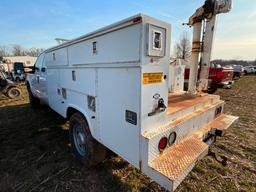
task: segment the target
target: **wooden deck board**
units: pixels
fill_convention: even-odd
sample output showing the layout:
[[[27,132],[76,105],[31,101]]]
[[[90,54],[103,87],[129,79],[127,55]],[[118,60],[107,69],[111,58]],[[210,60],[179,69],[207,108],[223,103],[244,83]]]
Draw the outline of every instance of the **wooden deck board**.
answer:
[[[217,96],[213,95],[205,94],[201,96],[192,97],[192,96],[182,93],[184,94],[169,94],[168,98],[168,102],[167,115],[172,114],[185,109],[191,107],[200,103],[207,100],[213,99]]]

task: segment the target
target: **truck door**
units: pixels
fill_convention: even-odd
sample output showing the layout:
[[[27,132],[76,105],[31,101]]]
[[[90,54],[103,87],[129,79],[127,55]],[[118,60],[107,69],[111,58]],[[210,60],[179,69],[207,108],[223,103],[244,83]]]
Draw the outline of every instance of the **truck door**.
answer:
[[[46,80],[46,67],[44,63],[44,53],[40,55],[35,64],[35,74],[32,80],[33,93],[41,100],[45,102],[47,102],[47,97]]]
[[[39,98],[38,84],[39,80],[39,73],[41,66],[41,62],[42,58],[41,54],[37,59],[35,64],[34,67],[34,74],[31,78],[31,90],[33,94],[34,95]]]
[[[41,96],[41,100],[42,100],[46,103],[48,104],[47,87],[46,81],[47,79],[47,69],[44,58],[43,56],[42,63],[40,71],[39,84],[39,91],[41,95],[40,98]]]

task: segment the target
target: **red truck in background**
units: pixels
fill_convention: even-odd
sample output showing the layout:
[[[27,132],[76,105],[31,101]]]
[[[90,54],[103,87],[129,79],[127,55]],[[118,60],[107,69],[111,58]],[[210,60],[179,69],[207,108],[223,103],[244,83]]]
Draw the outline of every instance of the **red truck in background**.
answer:
[[[221,86],[224,88],[230,88],[232,87],[234,83],[233,79],[234,75],[234,71],[233,67],[229,66],[227,67],[222,67],[222,72],[223,76],[222,81],[220,85]]]
[[[219,87],[226,88],[231,88],[234,83],[233,78],[233,68],[231,67],[222,67],[219,65],[215,65],[209,69],[209,80],[208,89],[208,93],[214,93]],[[190,70],[191,69],[187,68],[186,67],[184,75],[185,83],[185,90],[188,86],[189,74]]]

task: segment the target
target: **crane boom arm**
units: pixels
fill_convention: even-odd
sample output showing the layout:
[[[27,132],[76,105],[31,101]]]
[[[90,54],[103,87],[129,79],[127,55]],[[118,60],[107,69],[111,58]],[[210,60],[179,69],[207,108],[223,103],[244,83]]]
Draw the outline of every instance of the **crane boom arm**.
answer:
[[[188,92],[192,95],[196,95],[197,92],[206,91],[208,88],[208,80],[209,72],[211,57],[215,28],[216,20],[216,16],[221,13],[226,13],[230,11],[232,6],[232,0],[206,0],[203,6],[197,9],[196,11],[189,19],[188,25],[194,27],[193,37],[197,37],[193,39],[191,68],[190,73],[189,88]],[[199,60],[198,59],[201,53],[202,63],[199,77],[199,81],[197,81],[198,71]],[[201,30],[204,30],[204,36],[202,41],[200,41],[202,32]],[[203,22],[204,20],[205,24],[205,28],[199,27]],[[198,49],[198,45],[200,46]]]

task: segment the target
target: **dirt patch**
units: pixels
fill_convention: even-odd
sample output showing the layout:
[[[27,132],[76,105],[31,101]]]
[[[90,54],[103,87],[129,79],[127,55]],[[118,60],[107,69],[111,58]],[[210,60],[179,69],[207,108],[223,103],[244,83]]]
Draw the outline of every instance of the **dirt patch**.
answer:
[[[0,187],[0,191],[97,191],[166,191],[158,185],[121,158],[111,153],[108,154],[108,158],[101,164],[91,169],[87,169],[74,160],[71,154],[68,139],[68,131],[66,121],[57,114],[47,107],[42,107],[37,110],[30,109],[28,102],[25,86],[21,85],[22,93],[22,98],[15,100],[11,100],[3,96],[0,99]],[[228,157],[228,165],[224,167],[208,156],[198,163],[194,169],[176,191],[255,191],[256,171],[256,88],[255,84],[256,80],[256,76],[248,76],[237,81],[234,88],[229,90],[224,90],[220,89],[217,93],[227,102],[225,109],[226,113],[240,116],[239,123],[230,128],[225,137],[218,139],[218,142],[213,146],[213,150]]]

